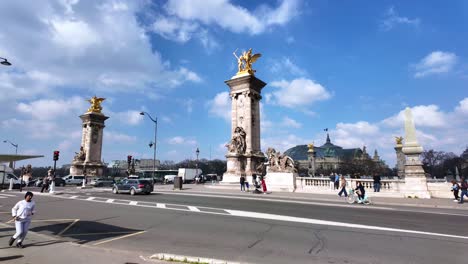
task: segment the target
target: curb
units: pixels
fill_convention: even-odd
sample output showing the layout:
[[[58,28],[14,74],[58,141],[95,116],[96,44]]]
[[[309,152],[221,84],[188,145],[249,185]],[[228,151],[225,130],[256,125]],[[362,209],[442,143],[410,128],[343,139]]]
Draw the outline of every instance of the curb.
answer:
[[[215,264],[242,264],[239,262],[235,262],[224,260],[215,259],[199,257],[181,255],[177,255],[165,253],[159,253],[153,255],[148,258],[152,259],[156,259],[166,261],[175,262],[186,263]],[[246,262],[243,263],[247,264]]]

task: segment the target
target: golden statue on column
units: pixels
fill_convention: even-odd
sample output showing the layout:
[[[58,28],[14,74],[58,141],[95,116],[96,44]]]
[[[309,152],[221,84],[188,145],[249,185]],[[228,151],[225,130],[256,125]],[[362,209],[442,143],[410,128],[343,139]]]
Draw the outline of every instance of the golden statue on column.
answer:
[[[91,105],[87,112],[100,113],[101,113],[102,109],[101,103],[106,99],[104,98],[99,98],[95,96],[90,99],[86,100],[91,103]]]
[[[260,56],[261,58],[261,53],[257,53],[252,55],[252,48],[251,48],[247,51],[243,51],[243,53],[239,56],[238,57],[236,53],[237,49],[233,53],[233,54],[236,58],[238,63],[238,71],[236,75],[240,75],[245,74],[253,75],[256,71],[252,69],[252,64],[257,61]]]

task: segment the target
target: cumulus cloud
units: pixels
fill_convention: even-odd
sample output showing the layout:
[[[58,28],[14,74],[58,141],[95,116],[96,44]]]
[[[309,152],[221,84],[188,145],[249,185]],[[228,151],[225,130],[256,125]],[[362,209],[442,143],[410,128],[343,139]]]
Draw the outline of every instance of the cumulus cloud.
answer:
[[[411,19],[407,17],[399,16],[397,12],[394,7],[390,7],[386,12],[384,18],[381,22],[380,26],[382,30],[387,31],[388,31],[394,28],[395,26],[400,25],[407,25],[411,26],[418,27],[420,23],[420,19],[418,18]]]
[[[72,115],[76,115],[85,109],[87,104],[84,98],[76,96],[68,99],[42,99],[34,101],[27,103],[18,103],[16,110],[21,114],[27,115],[33,119],[40,120],[54,120],[60,117],[64,117]]]
[[[274,63],[272,63],[271,70],[274,73],[281,73],[288,72],[294,75],[299,76],[303,76],[307,74],[307,72],[303,69],[299,67],[290,60],[292,59],[285,57],[282,58],[282,59],[274,61]]]
[[[209,109],[209,113],[215,116],[220,117],[229,122],[231,121],[231,99],[228,92],[222,92],[217,94],[214,98],[207,103],[207,105]]]
[[[133,110],[129,110],[122,112],[110,113],[113,119],[117,120],[121,123],[134,126],[135,125],[139,125],[143,120],[144,116],[140,115],[141,111]]]
[[[454,53],[448,52],[438,51],[434,51],[425,57],[418,63],[414,67],[416,71],[413,77],[419,78],[435,74],[446,73],[452,71],[457,62],[458,58]]]
[[[468,97],[466,98],[465,98],[461,101],[460,101],[458,106],[456,107],[456,111],[463,114],[468,114]]]
[[[185,138],[180,136],[176,136],[169,139],[168,138],[168,143],[172,145],[196,145],[197,143],[197,141],[193,139]]]
[[[275,103],[279,105],[291,108],[300,107],[307,107],[316,101],[320,101],[330,99],[331,95],[322,85],[312,80],[304,78],[299,78],[291,81],[286,81],[284,80],[272,82],[270,86],[279,88],[278,90],[271,93],[271,99]]]
[[[420,106],[416,106],[411,108],[413,115],[414,121],[416,126],[423,127],[444,127],[448,124],[446,123],[448,118],[446,113],[440,111],[439,107],[436,105],[422,105]],[[391,117],[384,119],[382,123],[391,127],[398,127],[404,125],[404,110],[401,110],[399,113]]]
[[[135,136],[131,136],[120,132],[112,131],[106,131],[105,134],[105,138],[104,143],[109,143],[107,142],[116,143],[131,143],[136,142],[136,138]]]
[[[284,117],[282,121],[282,125],[286,127],[293,128],[301,128],[302,126],[302,124],[293,119],[288,117]]]

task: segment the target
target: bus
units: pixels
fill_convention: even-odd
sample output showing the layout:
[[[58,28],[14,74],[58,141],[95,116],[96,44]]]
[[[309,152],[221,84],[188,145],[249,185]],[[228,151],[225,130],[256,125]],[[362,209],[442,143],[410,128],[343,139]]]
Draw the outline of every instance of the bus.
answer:
[[[166,175],[176,175],[178,174],[178,170],[158,170],[154,171],[154,179],[153,176],[153,170],[141,170],[136,173],[138,176],[138,178],[145,179],[153,179],[155,183],[163,183],[165,174]]]

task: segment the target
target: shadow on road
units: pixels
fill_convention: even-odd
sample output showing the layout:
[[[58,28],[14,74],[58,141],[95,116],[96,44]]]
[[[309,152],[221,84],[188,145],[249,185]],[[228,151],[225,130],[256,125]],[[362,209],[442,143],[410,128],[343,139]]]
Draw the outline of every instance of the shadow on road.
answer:
[[[109,239],[126,235],[138,232],[143,230],[132,229],[106,224],[102,223],[93,221],[79,221],[72,225],[72,220],[67,222],[55,223],[51,224],[48,222],[30,229],[31,231],[43,233],[56,236],[60,234],[60,238],[61,237],[79,244],[84,244],[100,240]],[[62,232],[66,229],[66,232]],[[40,223],[34,223],[37,224],[42,224]],[[70,227],[68,226],[73,225]]]
[[[0,257],[0,261],[5,261],[12,260],[24,257],[23,255],[12,255],[14,256]]]

